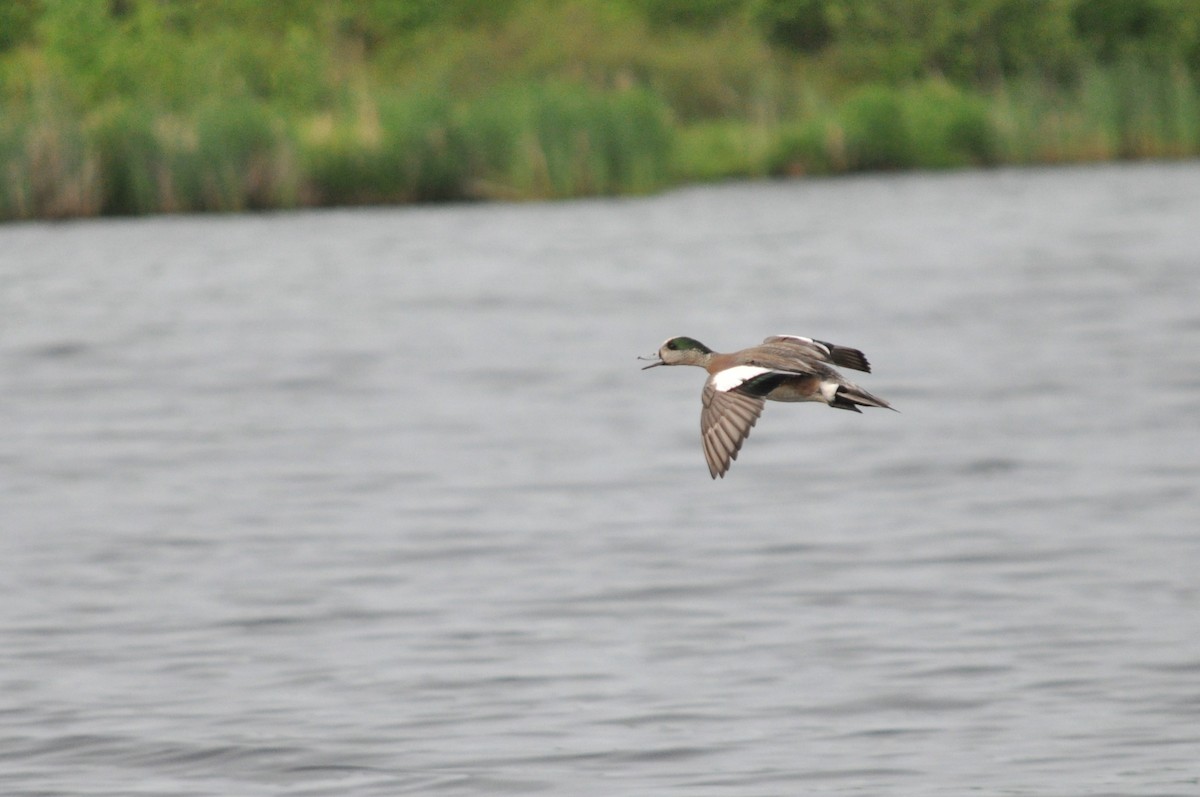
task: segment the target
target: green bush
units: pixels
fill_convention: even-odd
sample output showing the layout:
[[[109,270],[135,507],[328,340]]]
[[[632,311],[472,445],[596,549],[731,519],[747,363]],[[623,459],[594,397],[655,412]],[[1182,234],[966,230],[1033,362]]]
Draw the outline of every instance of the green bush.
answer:
[[[733,119],[692,124],[680,129],[676,135],[671,174],[678,179],[708,181],[785,172],[784,168],[775,169],[775,151],[778,147],[770,130],[760,125],[749,125]]]
[[[996,131],[989,117],[987,104],[982,97],[967,95],[943,81],[924,83],[905,94],[904,101],[905,128],[909,134],[914,165],[923,168],[946,168],[988,165],[998,163],[999,149]]]
[[[768,157],[768,168],[771,174],[786,176],[815,175],[828,174],[835,170],[834,155],[843,156],[841,129],[831,120],[824,117],[819,117],[784,128],[780,133]]]
[[[912,167],[916,162],[914,144],[905,113],[901,93],[896,89],[886,86],[876,85],[862,88],[851,95],[839,109],[837,122],[840,128],[842,141],[840,150],[833,159],[836,165],[851,171],[881,169],[885,170]]]

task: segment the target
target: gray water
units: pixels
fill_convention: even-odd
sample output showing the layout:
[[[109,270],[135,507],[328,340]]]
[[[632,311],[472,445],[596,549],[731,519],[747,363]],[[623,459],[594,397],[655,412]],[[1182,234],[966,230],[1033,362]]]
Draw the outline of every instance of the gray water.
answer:
[[[0,794],[10,795],[526,795],[1198,795],[1200,778],[1200,165],[1159,165],[895,176],[700,187],[642,199],[27,224],[0,226]],[[641,369],[635,357],[682,333],[729,351],[776,333],[805,334],[864,349],[875,369],[857,381],[902,411],[853,414],[811,404],[770,404],[726,480],[710,481],[699,442],[701,370]]]

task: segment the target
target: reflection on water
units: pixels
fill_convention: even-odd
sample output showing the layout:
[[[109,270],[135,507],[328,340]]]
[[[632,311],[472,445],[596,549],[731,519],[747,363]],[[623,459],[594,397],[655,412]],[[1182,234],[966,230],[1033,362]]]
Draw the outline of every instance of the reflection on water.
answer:
[[[1200,379],[1196,371],[1200,169],[1190,163],[1063,170],[874,177],[697,188],[648,199],[22,225],[0,227],[0,507],[0,623],[7,708],[0,718],[0,784],[6,793],[130,794],[665,793],[1067,793],[1186,794],[1195,792],[1200,554]],[[856,416],[811,405],[771,405],[727,480],[709,480],[698,440],[700,371],[639,368],[635,357],[682,333],[728,351],[782,331],[863,348],[875,367],[868,385],[903,411]]]

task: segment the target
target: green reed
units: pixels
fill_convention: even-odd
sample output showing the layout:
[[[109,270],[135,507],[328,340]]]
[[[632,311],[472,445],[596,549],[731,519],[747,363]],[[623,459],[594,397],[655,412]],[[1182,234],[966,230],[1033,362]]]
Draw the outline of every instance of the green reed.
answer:
[[[565,82],[530,86],[513,86],[487,95],[465,108],[461,116],[463,141],[477,155],[471,187],[473,194],[545,198],[600,194],[642,193],[662,187],[666,183],[672,140],[667,107],[651,93],[640,89],[601,91]]]
[[[1126,62],[1113,65],[1088,68],[1077,85],[1066,91],[1034,80],[1016,80],[992,98],[992,113],[1001,132],[1002,158],[1005,162],[1040,163],[1095,161],[1118,159],[1195,157],[1200,151],[1200,86],[1183,68],[1151,69],[1142,63]]]
[[[101,210],[98,195],[100,176],[94,160],[88,156],[87,142],[80,125],[60,108],[42,106],[37,114],[0,116],[0,218],[65,217],[96,214]]]

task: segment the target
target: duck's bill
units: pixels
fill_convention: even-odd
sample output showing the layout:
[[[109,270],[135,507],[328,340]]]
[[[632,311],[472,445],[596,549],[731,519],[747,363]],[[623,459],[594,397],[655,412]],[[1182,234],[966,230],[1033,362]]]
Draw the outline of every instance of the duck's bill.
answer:
[[[663,360],[657,355],[650,355],[646,356],[639,356],[638,360],[655,360],[648,365],[644,366],[641,370],[646,370],[657,366],[664,365]]]

